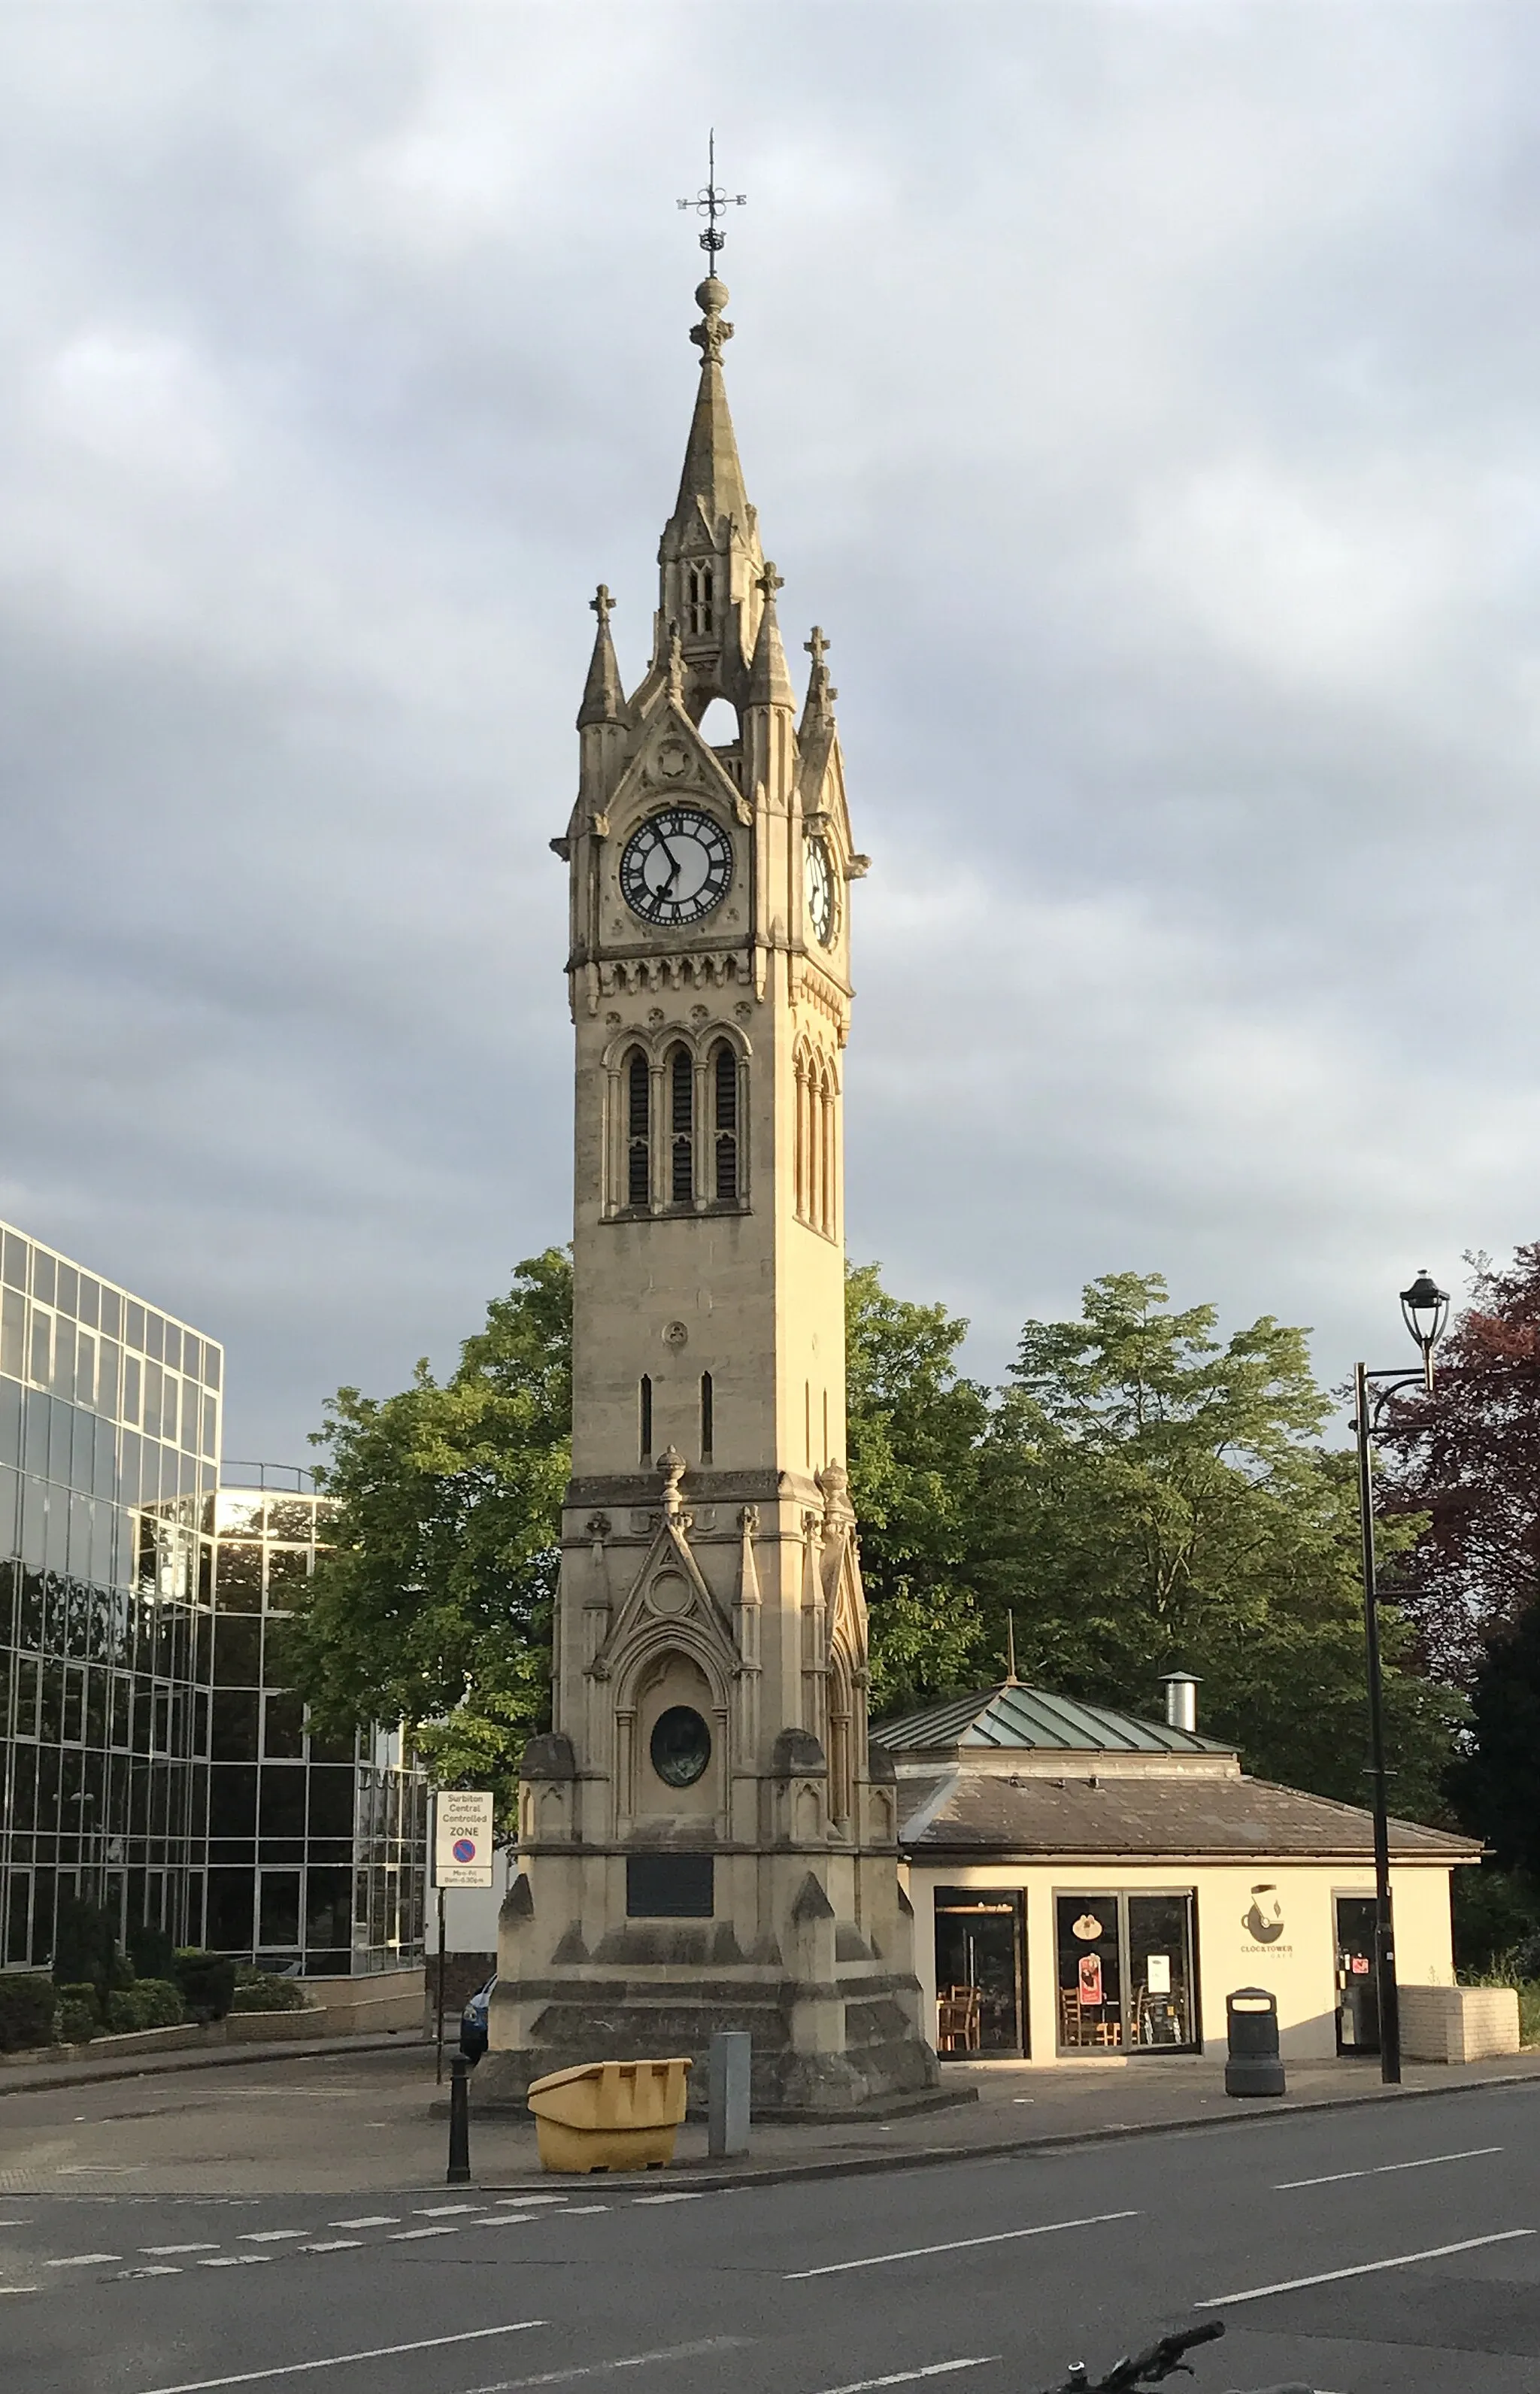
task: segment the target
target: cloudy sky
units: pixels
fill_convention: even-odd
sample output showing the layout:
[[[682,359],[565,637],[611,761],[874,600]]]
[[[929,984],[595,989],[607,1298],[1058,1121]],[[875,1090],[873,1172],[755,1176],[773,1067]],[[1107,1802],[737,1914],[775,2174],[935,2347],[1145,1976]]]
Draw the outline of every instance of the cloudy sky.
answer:
[[[789,631],[829,629],[859,841],[875,859],[857,915],[859,1006],[849,1075],[849,1244],[901,1289],[967,1313],[975,1368],[1000,1371],[1024,1315],[1065,1310],[1097,1271],[1162,1269],[1181,1299],[1311,1323],[1322,1374],[1402,1355],[1394,1291],[1423,1262],[1457,1287],[1462,1251],[1540,1236],[1540,15],[1530,6],[1023,5],[316,0],[0,6],[0,1213],[228,1342],[230,1454],[293,1461],[339,1381],[387,1392],[425,1351],[443,1366],[520,1256],[565,1235],[570,1205],[564,879],[546,843],[566,822],[594,582],[612,585],[624,671],[638,676],[693,384],[694,228],[674,201],[701,181],[710,124],[731,187],[730,394]]]

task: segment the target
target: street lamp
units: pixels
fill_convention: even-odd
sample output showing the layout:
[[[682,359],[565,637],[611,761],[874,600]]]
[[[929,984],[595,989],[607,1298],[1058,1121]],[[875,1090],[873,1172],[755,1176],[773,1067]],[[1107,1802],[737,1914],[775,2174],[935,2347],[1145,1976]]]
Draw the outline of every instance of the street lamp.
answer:
[[[1355,1419],[1357,1448],[1372,1774],[1375,1888],[1375,1969],[1378,2012],[1382,2082],[1389,2085],[1401,2083],[1401,2038],[1389,1878],[1389,1816],[1374,1526],[1371,1440],[1379,1428],[1385,1404],[1397,1390],[1418,1383],[1429,1395],[1433,1388],[1433,1351],[1447,1324],[1450,1299],[1424,1269],[1400,1297],[1403,1320],[1423,1358],[1420,1371],[1370,1370],[1361,1362],[1354,1369]]]

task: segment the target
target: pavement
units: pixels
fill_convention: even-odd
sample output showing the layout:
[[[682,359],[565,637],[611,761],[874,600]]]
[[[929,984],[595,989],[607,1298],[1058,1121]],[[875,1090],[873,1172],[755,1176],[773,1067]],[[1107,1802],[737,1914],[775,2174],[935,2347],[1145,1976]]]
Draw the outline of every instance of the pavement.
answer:
[[[991,2394],[1060,2387],[1072,2360],[1089,2359],[1093,2380],[1122,2352],[1175,2325],[1225,2323],[1224,2341],[1195,2355],[1194,2394],[1300,2383],[1334,2394],[1536,2394],[1540,2361],[1540,2072],[1320,2109],[1233,2105],[1224,2130],[1130,2117],[1166,2090],[1126,2082],[1074,2099],[1042,2073],[1037,2096],[1060,2127],[1112,2101],[1135,2128],[1077,2142],[959,2150],[917,2167],[918,2150],[790,2182],[713,2183],[687,2167],[670,2177],[444,2189],[440,2124],[425,2123],[422,2061],[389,2054],[208,2074],[73,2096],[78,2116],[21,2119],[57,2092],[6,2104],[0,2131],[24,2176],[92,2191],[15,2191],[0,2206],[0,2341],[7,2385],[31,2394],[207,2394],[235,2387],[351,2394],[511,2394],[614,2378],[662,2394],[871,2394],[945,2377]],[[385,2192],[373,2174],[429,2124],[437,2185],[411,2177]],[[151,2191],[145,2179],[215,2170],[219,2115],[226,2126],[225,2191]],[[335,2176],[335,2190],[256,2190],[285,2143],[294,2173]],[[388,2149],[363,2141],[371,2101]],[[1005,2091],[977,2108],[1004,2119]]]
[[[273,2047],[270,2057],[189,2070],[186,2056],[157,2056],[132,2077],[86,2078],[83,2067],[7,2097],[0,2108],[0,2195],[125,2189],[146,2194],[227,2196],[429,2189],[442,2185],[448,2139],[431,2047],[421,2043],[333,2042],[313,2047]],[[1287,2097],[1247,2104],[1224,2096],[1221,2063],[1167,2057],[1036,2068],[1023,2064],[948,2065],[948,2075],[978,2087],[979,2100],[877,2124],[756,2124],[749,2156],[728,2163],[709,2160],[704,2124],[688,2122],[679,2136],[675,2173],[692,2181],[862,2172],[1036,2145],[1142,2134],[1178,2124],[1230,2130],[1244,2117],[1276,2119],[1319,2105],[1375,2106],[1498,2081],[1540,2082],[1540,2053],[1461,2069],[1409,2065],[1402,2090],[1382,2088],[1375,2062],[1339,2061],[1290,2069]],[[478,2184],[506,2190],[541,2186],[533,2124],[518,2117],[478,2118],[472,2109],[470,2159]]]

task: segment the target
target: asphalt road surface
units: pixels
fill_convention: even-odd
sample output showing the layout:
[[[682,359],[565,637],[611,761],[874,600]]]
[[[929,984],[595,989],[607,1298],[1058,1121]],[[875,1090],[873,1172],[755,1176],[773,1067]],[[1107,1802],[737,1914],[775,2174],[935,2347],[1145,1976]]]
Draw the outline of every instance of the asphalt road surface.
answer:
[[[1224,2318],[1227,2338],[1199,2355],[1194,2394],[1296,2378],[1335,2394],[1529,2394],[1540,2387],[1540,2085],[1167,2134],[1061,2151],[711,2193],[652,2179],[556,2179],[543,2194],[420,2189],[394,2197],[20,2196],[0,2203],[0,2373],[7,2394],[207,2394],[233,2387],[332,2394],[504,2394],[559,2385],[603,2394],[607,2379],[646,2394],[870,2394],[934,2378],[988,2394],[1035,2394],[1085,2357],[1097,2375],[1123,2350],[1173,2325]]]

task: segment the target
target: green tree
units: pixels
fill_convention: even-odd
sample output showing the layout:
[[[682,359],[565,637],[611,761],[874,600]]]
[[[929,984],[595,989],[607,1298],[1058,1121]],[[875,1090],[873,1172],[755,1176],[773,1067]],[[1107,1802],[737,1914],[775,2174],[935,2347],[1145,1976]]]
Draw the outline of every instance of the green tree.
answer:
[[[570,1466],[572,1294],[570,1258],[554,1248],[519,1266],[510,1294],[490,1304],[484,1328],[465,1342],[458,1367],[441,1387],[422,1361],[408,1389],[379,1401],[345,1387],[329,1402],[317,1441],[327,1453],[317,1480],[340,1503],[333,1548],[322,1556],[288,1634],[285,1666],[323,1730],[345,1731],[370,1720],[404,1723],[440,1784],[489,1785],[498,1794],[500,1817],[511,1819],[522,1743],[548,1720],[551,1609],[556,1581],[560,1502]]]
[[[957,1371],[956,1355],[969,1325],[939,1305],[926,1306],[893,1297],[881,1285],[879,1265],[850,1267],[847,1276],[849,1471],[860,1530],[862,1576],[869,1606],[873,1710],[888,1712],[967,1682],[981,1669],[986,1627],[974,1585],[980,1529],[977,1501],[981,1452],[990,1415],[987,1391]]]
[[[1355,1491],[1349,1459],[1318,1444],[1330,1407],[1310,1372],[1303,1333],[1266,1316],[1221,1344],[1210,1305],[1173,1311],[1160,1276],[1117,1272],[1089,1284],[1079,1321],[1028,1323],[982,1458],[979,1493],[982,1528],[978,1579],[992,1628],[1007,1607],[1015,1611],[1019,1669],[1056,1688],[1149,1714],[1162,1671],[1185,1667],[1203,1679],[1204,1728],[1237,1743],[1253,1771],[1355,1802],[1364,1797],[1365,1703]],[[1433,1816],[1459,1702],[1408,1669],[1410,1638],[1394,1607],[1386,1607],[1387,1700],[1401,1810]],[[1381,1546],[1408,1545],[1415,1528],[1401,1524]]]

